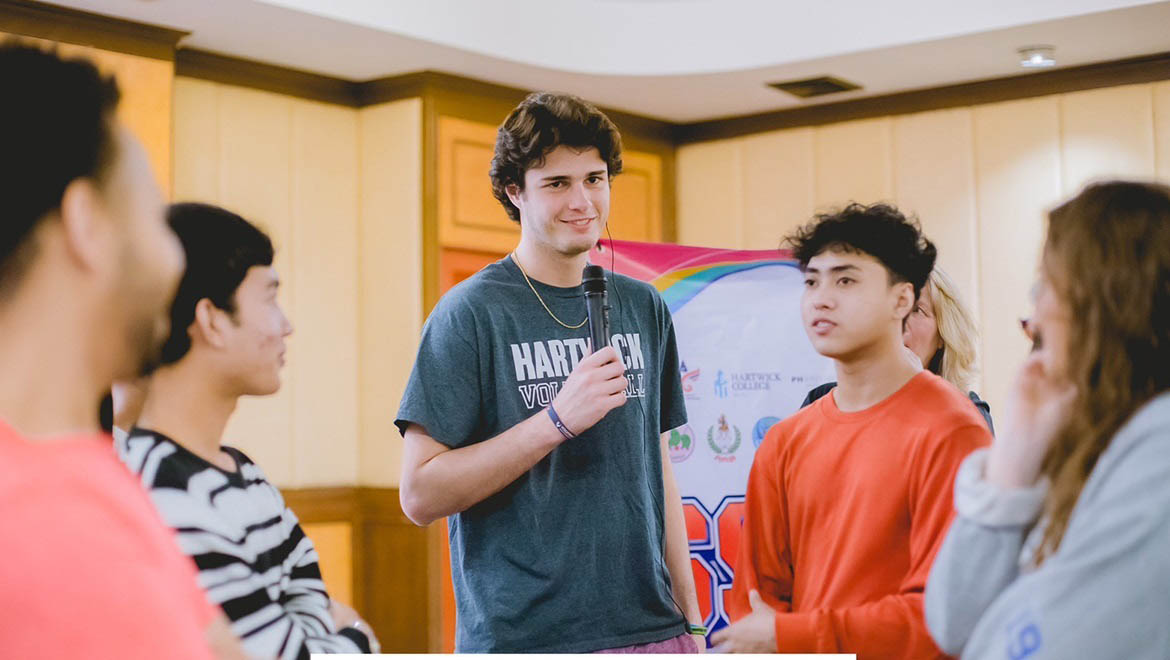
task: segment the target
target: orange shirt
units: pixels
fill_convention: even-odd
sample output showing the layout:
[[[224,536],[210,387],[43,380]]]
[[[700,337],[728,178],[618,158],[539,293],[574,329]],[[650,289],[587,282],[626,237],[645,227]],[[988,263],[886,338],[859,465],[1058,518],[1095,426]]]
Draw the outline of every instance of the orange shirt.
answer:
[[[197,585],[195,564],[180,553],[171,530],[165,527],[139,483],[116,457],[110,436],[97,434],[56,439],[46,443],[30,443],[9,426],[0,421],[0,595],[0,658],[211,658],[203,632],[218,613]]]
[[[959,463],[970,452],[991,442],[987,426],[969,400],[944,380],[924,370],[887,399],[861,412],[843,413],[830,394],[771,428],[758,451],[749,476],[742,533],[728,609],[733,621],[749,614],[748,593],[753,588],[778,612],[775,625],[779,652],[825,652],[856,653],[859,658],[943,658],[928,634],[923,617],[922,596],[931,564],[952,518],[952,485]]]

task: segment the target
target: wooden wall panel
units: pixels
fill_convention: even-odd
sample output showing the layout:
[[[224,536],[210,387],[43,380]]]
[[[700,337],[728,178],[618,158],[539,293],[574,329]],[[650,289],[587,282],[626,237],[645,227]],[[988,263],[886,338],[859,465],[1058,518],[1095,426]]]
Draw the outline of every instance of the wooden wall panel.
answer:
[[[509,219],[504,209],[491,193],[489,170],[496,134],[496,126],[449,117],[440,117],[438,121],[438,234],[440,244],[450,247],[498,252],[508,252],[516,245],[519,235],[519,225]]]
[[[1164,82],[1153,85],[1154,121],[1156,172],[1157,179],[1170,183],[1170,82]]]
[[[214,83],[178,76],[175,80],[174,93],[174,131],[173,184],[175,201],[214,201],[220,198],[220,167],[221,163],[218,108],[219,86]]]
[[[299,486],[358,484],[358,314],[358,119],[356,110],[297,99],[292,108],[291,201],[291,243],[285,242],[294,269],[295,333],[290,339],[288,370],[292,387],[292,418],[293,482]]]
[[[415,526],[398,509],[398,491],[393,489],[362,488],[360,492],[364,543],[360,570],[364,583],[363,615],[379,635],[385,653],[419,653],[436,650],[432,645],[432,629],[437,622],[433,618],[437,603],[432,591],[434,585],[432,575],[434,559],[429,540],[430,530]]]
[[[738,142],[732,140],[689,145],[679,149],[677,160],[678,167],[677,184],[678,240],[679,244],[729,248],[742,247],[744,238],[744,202],[742,176],[742,154]]]
[[[355,606],[354,595],[353,532],[352,523],[348,520],[332,522],[303,523],[302,527],[305,533],[312,541],[319,558],[319,565],[329,596],[333,599],[351,606]]]
[[[317,549],[324,578],[332,597],[352,604],[377,633],[385,653],[437,651],[430,643],[431,628],[436,624],[437,596],[431,596],[433,570],[430,546],[434,541],[432,530],[415,526],[401,513],[397,488],[351,487],[284,489],[283,496]]]
[[[1145,84],[1080,92],[1061,96],[1061,152],[1063,168],[1063,194],[1072,197],[1090,181],[1113,178],[1151,179],[1154,175],[1155,163],[1152,85]]]
[[[279,297],[283,309],[295,323],[297,313],[295,297],[297,274],[292,263],[291,186],[291,121],[293,100],[272,94],[221,85],[218,96],[219,152],[219,199],[210,200],[241,215],[266,230],[272,238],[276,248],[275,267],[284,281]],[[226,440],[244,450],[262,467],[273,482],[282,486],[295,486],[292,440],[292,390],[296,387],[287,368],[283,374],[281,390],[273,396],[243,398],[225,433]],[[293,343],[287,357],[290,362],[297,360],[297,347]]]
[[[608,228],[614,239],[650,242],[662,241],[663,224],[662,211],[662,191],[663,159],[658,155],[627,150],[623,155],[623,172],[613,180]]]
[[[417,98],[365,108],[359,111],[359,199],[360,217],[359,254],[359,328],[360,484],[371,486],[397,486],[399,478],[402,440],[392,423],[414,360],[423,319],[422,282],[422,102]]]
[[[813,215],[815,186],[814,159],[814,129],[805,128],[766,133],[742,139],[743,168],[744,222],[742,247],[749,249],[772,249],[778,247],[783,236],[809,221]]]
[[[865,204],[891,199],[894,191],[891,157],[892,141],[892,120],[888,118],[876,118],[815,128],[814,140],[816,181],[814,203],[817,210],[834,209],[854,201]]]
[[[978,107],[974,112],[974,133],[976,180],[976,202],[980,212],[979,229],[980,316],[982,320],[983,397],[992,404],[993,414],[1003,409],[1011,383],[1030,346],[1020,330],[1018,319],[1030,316],[1032,312],[1030,293],[1036,277],[1045,228],[1045,212],[1061,197],[1060,122],[1060,103],[1056,96]]]
[[[972,138],[972,118],[970,109],[957,109],[898,117],[894,121],[893,157],[895,188],[894,198],[899,207],[918,216],[927,235],[935,244],[939,252],[938,265],[946,271],[960,288],[972,310],[977,307],[978,255],[977,225],[975,202],[974,149]]]

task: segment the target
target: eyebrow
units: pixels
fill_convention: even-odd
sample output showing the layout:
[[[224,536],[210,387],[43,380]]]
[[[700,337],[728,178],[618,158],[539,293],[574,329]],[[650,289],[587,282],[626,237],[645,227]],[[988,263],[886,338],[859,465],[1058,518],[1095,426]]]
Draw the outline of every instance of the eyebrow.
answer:
[[[567,175],[555,175],[542,178],[541,182],[568,181],[571,177]],[[597,176],[603,176],[606,174],[606,170],[596,170],[586,174],[586,177]]]
[[[848,271],[858,271],[862,270],[858,266],[849,264],[830,267],[827,272],[834,273],[840,273]],[[805,271],[807,273],[819,274],[820,270],[816,268],[806,266]]]

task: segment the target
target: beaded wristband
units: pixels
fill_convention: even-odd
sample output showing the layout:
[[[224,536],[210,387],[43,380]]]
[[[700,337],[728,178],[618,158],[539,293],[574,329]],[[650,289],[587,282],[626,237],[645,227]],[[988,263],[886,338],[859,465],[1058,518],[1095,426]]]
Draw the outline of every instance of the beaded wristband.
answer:
[[[576,437],[576,434],[571,431],[562,421],[551,404],[549,404],[547,408],[548,414],[554,425],[564,438],[570,440]]]

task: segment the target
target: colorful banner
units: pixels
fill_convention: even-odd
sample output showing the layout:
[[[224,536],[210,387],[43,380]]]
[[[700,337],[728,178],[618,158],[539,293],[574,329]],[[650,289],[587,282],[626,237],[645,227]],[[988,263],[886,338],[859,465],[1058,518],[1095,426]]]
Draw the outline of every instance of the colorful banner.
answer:
[[[811,388],[835,379],[831,362],[813,350],[803,329],[799,304],[804,279],[796,263],[781,251],[744,251],[605,240],[590,255],[592,262],[655,285],[670,308],[678,337],[681,373],[689,423],[671,434],[668,447],[684,505],[695,580],[704,621],[711,632],[728,624],[724,600],[731,586],[740,530],[747,479],[755,452],[771,425],[796,411]]]

